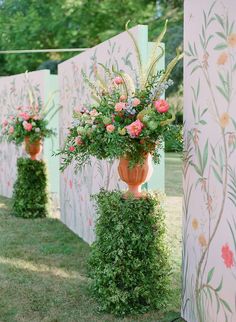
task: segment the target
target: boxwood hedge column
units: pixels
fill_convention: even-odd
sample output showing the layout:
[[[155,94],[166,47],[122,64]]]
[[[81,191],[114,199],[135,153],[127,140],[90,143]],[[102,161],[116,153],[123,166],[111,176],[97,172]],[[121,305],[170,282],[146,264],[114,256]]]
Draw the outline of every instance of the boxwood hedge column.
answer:
[[[47,204],[48,200],[47,191],[47,183],[46,170],[45,163],[42,161],[32,160],[28,158],[19,158],[17,161],[17,179],[14,185],[13,196],[13,214],[16,216],[26,218],[32,218],[45,217],[47,214]]]
[[[90,260],[90,273],[92,280],[91,286],[94,295],[98,300],[101,310],[107,311],[119,315],[124,315],[132,313],[141,313],[151,309],[163,309],[167,303],[168,299],[170,274],[169,257],[165,239],[165,230],[164,215],[160,200],[160,196],[151,194],[147,194],[146,198],[138,199],[131,198],[124,200],[122,197],[122,193],[117,191],[113,192],[101,191],[95,198],[97,203],[98,217],[96,228],[97,241],[93,244]]]

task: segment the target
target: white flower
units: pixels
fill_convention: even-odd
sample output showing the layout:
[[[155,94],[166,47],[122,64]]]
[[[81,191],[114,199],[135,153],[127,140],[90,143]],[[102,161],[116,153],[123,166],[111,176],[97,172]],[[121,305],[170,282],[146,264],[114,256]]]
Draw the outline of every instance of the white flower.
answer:
[[[40,128],[35,128],[35,132],[39,133],[40,132]]]

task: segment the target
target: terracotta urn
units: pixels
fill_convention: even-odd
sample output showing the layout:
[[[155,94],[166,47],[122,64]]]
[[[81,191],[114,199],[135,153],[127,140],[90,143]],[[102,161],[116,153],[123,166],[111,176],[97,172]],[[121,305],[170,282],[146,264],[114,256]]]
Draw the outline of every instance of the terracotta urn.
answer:
[[[129,159],[123,158],[121,158],[119,163],[118,170],[121,180],[125,182],[128,186],[128,189],[124,196],[126,199],[131,193],[136,199],[143,197],[144,195],[141,190],[142,185],[149,180],[152,174],[153,170],[152,163],[152,159],[150,154],[147,154],[143,165],[137,165],[132,168],[129,167]]]
[[[24,142],[25,140],[25,149],[26,153],[30,155],[30,157],[32,160],[36,160],[39,154],[41,153],[42,149],[41,140],[34,141],[33,143],[30,142],[30,138],[29,137],[25,137]]]

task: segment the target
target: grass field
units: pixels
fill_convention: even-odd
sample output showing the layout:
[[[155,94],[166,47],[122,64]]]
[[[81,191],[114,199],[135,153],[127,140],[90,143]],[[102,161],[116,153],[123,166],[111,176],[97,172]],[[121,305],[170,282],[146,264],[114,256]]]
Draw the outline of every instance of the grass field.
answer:
[[[181,160],[177,154],[167,154],[166,161],[166,187],[167,197],[166,206],[168,239],[172,252],[173,286],[172,297],[167,312],[153,312],[140,316],[136,316],[120,319],[107,314],[98,314],[96,304],[90,296],[88,288],[88,280],[86,274],[86,263],[89,253],[89,246],[76,236],[57,220],[48,218],[44,219],[28,220],[13,217],[10,215],[11,201],[0,196],[0,322],[81,322],[101,322],[118,321],[149,322],[156,321],[169,322],[179,316],[180,304],[180,275],[181,253]]]

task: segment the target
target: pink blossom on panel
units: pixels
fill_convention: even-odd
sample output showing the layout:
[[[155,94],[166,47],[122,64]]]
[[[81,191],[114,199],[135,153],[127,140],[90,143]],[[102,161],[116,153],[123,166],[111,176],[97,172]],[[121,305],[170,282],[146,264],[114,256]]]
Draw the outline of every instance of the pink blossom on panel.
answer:
[[[69,183],[70,189],[72,189],[73,185],[73,183],[71,179],[70,178]]]
[[[234,266],[234,262],[233,253],[230,249],[228,244],[226,243],[223,247],[222,245],[221,253],[221,257],[223,258],[225,266],[228,268],[230,268]]]
[[[134,98],[132,102],[132,106],[135,107],[139,105],[140,104],[140,100],[138,98]]]
[[[10,120],[14,120],[14,116],[12,114],[10,117]]]
[[[134,138],[139,136],[142,131],[142,130],[144,126],[144,125],[139,119],[137,120],[129,125],[130,126],[126,126],[126,128],[130,136],[130,137]]]
[[[122,102],[118,102],[120,103],[116,103],[115,106],[115,110],[116,112],[120,112],[121,111],[125,108],[126,104]]]
[[[93,222],[91,218],[89,216],[88,222],[89,226],[92,226]]]
[[[28,121],[24,121],[23,124],[24,129],[29,132],[31,131],[33,126],[31,125],[33,124],[26,122]]]
[[[156,109],[159,113],[166,113],[169,109],[169,105],[166,100],[162,99],[158,100],[153,102],[155,103],[153,103]]]
[[[111,133],[115,130],[115,126],[111,124],[107,125],[106,128],[107,132]]]

